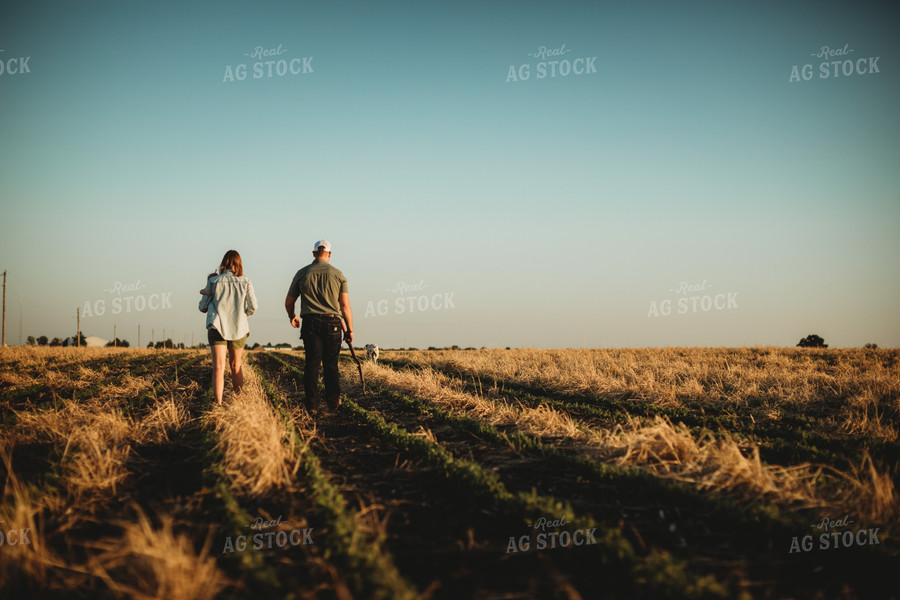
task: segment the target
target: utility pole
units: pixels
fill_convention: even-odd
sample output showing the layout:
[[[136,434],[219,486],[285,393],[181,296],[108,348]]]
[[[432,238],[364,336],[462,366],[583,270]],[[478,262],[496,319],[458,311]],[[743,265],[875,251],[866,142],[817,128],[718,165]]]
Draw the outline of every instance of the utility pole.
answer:
[[[118,326],[114,325],[114,337],[113,344],[114,342],[114,347],[117,347],[117,335],[116,330],[117,332],[117,327]]]
[[[3,272],[3,290],[2,313],[2,346],[6,347],[6,336],[5,338],[6,330],[6,286],[7,272],[5,269]]]
[[[20,301],[19,324],[19,328],[18,345],[22,347],[22,337],[23,333],[22,320],[22,310],[24,295],[22,292],[20,295]]]
[[[139,323],[138,328],[138,340],[137,347],[140,348],[141,346],[141,327]]]
[[[76,347],[80,347],[80,339],[81,335],[80,328],[80,308],[77,308],[76,311],[77,330],[76,337]]]

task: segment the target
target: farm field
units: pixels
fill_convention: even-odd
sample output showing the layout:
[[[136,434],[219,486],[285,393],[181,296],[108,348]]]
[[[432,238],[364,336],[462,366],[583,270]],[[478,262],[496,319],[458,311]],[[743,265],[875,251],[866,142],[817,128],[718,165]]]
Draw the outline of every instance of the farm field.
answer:
[[[550,350],[384,351],[378,364],[364,363],[366,394],[350,356],[342,357],[342,405],[313,419],[302,407],[303,352],[247,352],[244,359],[245,390],[234,396],[227,377],[225,402],[218,407],[209,388],[211,361],[207,350],[3,348],[0,352],[0,476],[4,486],[0,515],[0,597],[5,598],[826,598],[896,598],[900,557],[897,488],[900,482],[900,350],[779,348]]]

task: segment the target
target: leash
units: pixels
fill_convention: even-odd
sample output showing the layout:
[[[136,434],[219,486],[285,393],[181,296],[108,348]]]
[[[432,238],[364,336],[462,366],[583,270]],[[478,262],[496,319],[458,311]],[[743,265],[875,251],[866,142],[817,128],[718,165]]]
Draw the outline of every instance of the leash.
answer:
[[[358,368],[359,373],[360,377],[363,394],[364,396],[366,394],[366,390],[362,366],[360,361],[357,357],[353,346],[351,342],[347,340],[347,344],[350,350],[351,356]],[[341,319],[341,326],[342,330],[346,333],[347,328],[345,323],[343,319]]]
[[[360,361],[357,357],[353,345],[348,341],[347,343],[350,350],[351,356],[355,362],[358,368],[359,373],[361,382],[363,395],[367,394],[366,393],[366,388],[364,379],[362,366]]]

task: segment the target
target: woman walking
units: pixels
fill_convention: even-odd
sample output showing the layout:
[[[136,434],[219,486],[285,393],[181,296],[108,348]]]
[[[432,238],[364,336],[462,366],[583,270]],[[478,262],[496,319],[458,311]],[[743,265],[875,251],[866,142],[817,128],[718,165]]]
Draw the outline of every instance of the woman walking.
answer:
[[[241,258],[237,251],[231,249],[224,255],[217,273],[210,274],[205,288],[199,292],[202,296],[199,305],[199,310],[207,314],[206,324],[213,363],[213,383],[217,404],[223,402],[226,353],[230,364],[234,393],[240,393],[243,383],[241,368],[242,352],[249,334],[249,325],[247,317],[253,314],[257,308],[257,301],[251,281],[244,276]]]

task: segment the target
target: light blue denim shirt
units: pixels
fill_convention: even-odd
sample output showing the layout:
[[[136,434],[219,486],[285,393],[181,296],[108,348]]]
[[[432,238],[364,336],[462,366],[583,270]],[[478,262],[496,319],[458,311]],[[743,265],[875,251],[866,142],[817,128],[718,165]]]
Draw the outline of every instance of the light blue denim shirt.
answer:
[[[199,303],[199,311],[207,313],[206,328],[215,328],[225,340],[235,340],[240,339],[250,333],[249,325],[247,317],[253,314],[257,308],[257,300],[252,283],[247,277],[236,277],[230,269],[208,280],[205,290],[212,292],[211,296],[203,295]]]

